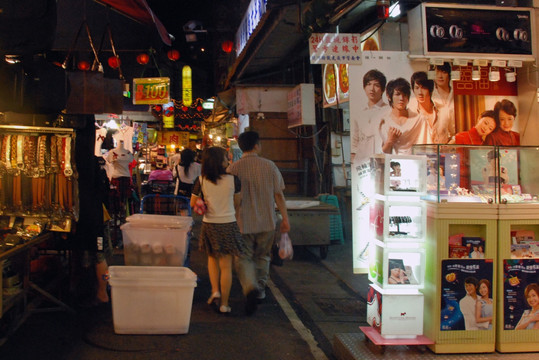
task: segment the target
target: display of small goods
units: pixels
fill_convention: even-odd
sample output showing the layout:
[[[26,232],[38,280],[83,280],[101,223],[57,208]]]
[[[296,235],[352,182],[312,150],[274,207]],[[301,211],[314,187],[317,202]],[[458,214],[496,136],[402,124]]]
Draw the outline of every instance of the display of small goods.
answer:
[[[444,331],[463,330],[491,330],[496,308],[492,298],[493,268],[493,259],[474,260],[470,259],[450,259],[442,260],[441,273],[441,309],[440,330]]]
[[[10,250],[20,245],[40,234],[47,226],[47,218],[27,218],[19,216],[10,216],[0,215],[0,253]]]
[[[515,259],[526,258],[539,258],[539,242],[535,240],[535,235],[534,231],[530,230],[515,230],[511,232],[511,258]]]
[[[391,257],[388,261],[388,284],[394,285],[407,284],[419,284],[414,276],[412,266],[405,263],[404,259],[391,259]]]
[[[539,298],[539,259],[504,259],[503,303],[504,315],[504,330],[522,330],[539,329]]]
[[[464,236],[466,235],[461,233],[459,234],[451,235],[448,242],[449,246],[449,258],[472,259],[485,259],[485,241],[482,237],[478,237]]]
[[[75,200],[74,195],[76,172],[72,155],[74,151],[74,132],[70,129],[4,126],[0,135],[0,214],[5,215],[28,216],[40,216],[48,218],[65,225],[66,219],[70,219],[73,213]],[[63,226],[61,231],[70,231]]]

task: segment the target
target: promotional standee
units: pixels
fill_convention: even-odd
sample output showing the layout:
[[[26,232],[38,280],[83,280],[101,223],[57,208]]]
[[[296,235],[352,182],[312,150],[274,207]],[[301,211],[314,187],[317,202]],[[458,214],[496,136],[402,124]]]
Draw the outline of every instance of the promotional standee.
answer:
[[[426,183],[424,177],[426,162],[424,156],[381,155],[371,158],[372,179],[375,189],[374,199],[370,203],[370,220],[369,279],[372,283],[367,294],[367,322],[372,326],[360,328],[372,342],[380,345],[394,344],[397,339],[403,344],[427,344],[432,343],[423,336],[423,295],[420,291],[424,285],[424,275],[425,254],[423,246],[426,234],[425,223],[426,216],[425,207],[420,196],[425,194]]]

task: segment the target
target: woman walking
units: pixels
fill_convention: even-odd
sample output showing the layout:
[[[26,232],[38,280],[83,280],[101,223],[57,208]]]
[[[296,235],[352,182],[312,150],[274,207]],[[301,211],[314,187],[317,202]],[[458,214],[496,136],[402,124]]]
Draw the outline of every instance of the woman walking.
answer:
[[[229,299],[232,282],[233,262],[235,256],[245,256],[248,250],[243,241],[236,221],[235,210],[240,201],[240,182],[235,176],[225,173],[228,165],[228,159],[226,150],[219,147],[211,147],[204,150],[202,160],[201,176],[195,181],[191,197],[191,204],[193,208],[198,197],[203,197],[207,210],[203,218],[199,239],[200,243],[200,249],[208,254],[208,268],[212,291],[208,304],[220,301],[219,313],[230,313]]]
[[[193,185],[195,180],[201,173],[201,165],[195,161],[196,154],[193,150],[189,149],[184,149],[181,153],[181,157],[180,161],[178,165],[174,166],[173,173],[174,178],[176,182],[175,187],[174,195],[180,195],[185,197],[190,198]]]

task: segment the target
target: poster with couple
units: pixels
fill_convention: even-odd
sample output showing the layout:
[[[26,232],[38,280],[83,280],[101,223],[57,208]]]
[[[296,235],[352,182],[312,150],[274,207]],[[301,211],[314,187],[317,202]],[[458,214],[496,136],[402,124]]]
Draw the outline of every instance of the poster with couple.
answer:
[[[520,141],[518,118],[517,88],[515,82],[507,82],[503,73],[499,82],[488,81],[488,67],[483,67],[481,81],[472,80],[472,66],[459,66],[460,80],[456,81],[451,80],[451,73],[456,70],[447,62],[431,66],[425,61],[411,61],[407,52],[375,51],[364,51],[361,65],[348,66],[350,110],[350,140],[352,171],[352,194],[354,253],[354,272],[361,273],[368,271],[368,248],[370,240],[360,231],[368,226],[368,215],[362,203],[365,198],[373,198],[374,192],[364,174],[371,155],[385,153],[412,155],[412,146],[418,144],[506,145],[518,145]],[[486,152],[480,154],[484,163],[480,168],[485,167],[488,161]],[[440,168],[434,168],[432,176],[439,175]]]
[[[493,259],[475,260],[458,260],[442,260],[442,266],[441,293],[440,330],[444,331],[463,330],[489,330],[493,328],[493,318],[495,315],[495,306],[492,299],[492,287]]]
[[[504,319],[504,330],[522,330],[539,329],[539,259],[506,259],[504,262],[504,275],[503,288],[504,294],[503,299]]]

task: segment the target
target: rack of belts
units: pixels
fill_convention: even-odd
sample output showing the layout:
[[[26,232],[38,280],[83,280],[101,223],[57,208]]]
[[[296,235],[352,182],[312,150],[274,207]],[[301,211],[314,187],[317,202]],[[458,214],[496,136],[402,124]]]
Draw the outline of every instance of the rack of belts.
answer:
[[[73,160],[75,134],[73,129],[23,126],[0,125],[0,214],[40,215],[58,219],[70,217],[74,212],[75,201],[74,196],[76,173]]]

